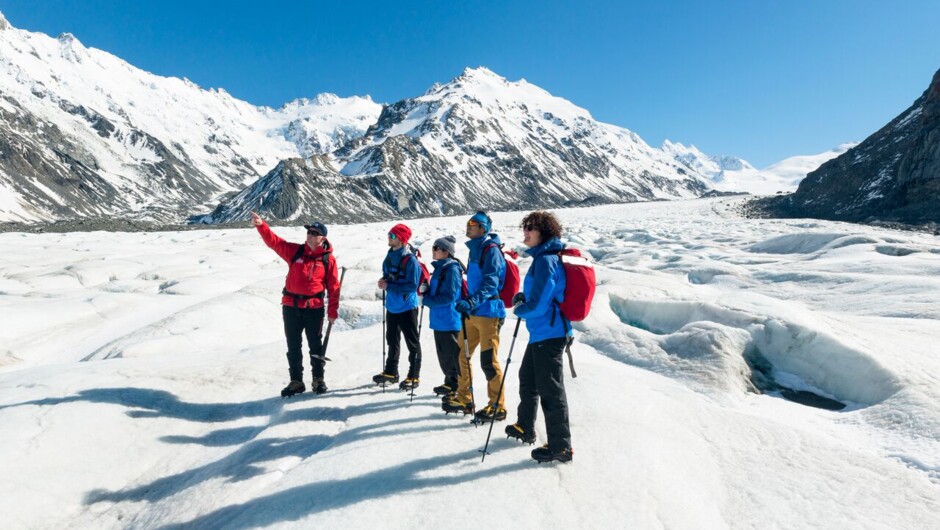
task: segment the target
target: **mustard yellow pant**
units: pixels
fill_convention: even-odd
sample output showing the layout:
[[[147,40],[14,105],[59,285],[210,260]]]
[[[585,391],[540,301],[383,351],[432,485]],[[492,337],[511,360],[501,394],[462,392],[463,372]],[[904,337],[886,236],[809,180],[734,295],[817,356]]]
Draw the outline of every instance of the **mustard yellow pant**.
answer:
[[[486,317],[470,316],[465,320],[467,339],[465,343],[462,331],[459,337],[461,350],[459,358],[459,375],[457,397],[462,403],[471,403],[473,397],[470,383],[472,366],[469,361],[478,345],[481,351],[481,367],[487,382],[488,404],[497,408],[505,408],[504,399],[506,389],[499,393],[502,377],[502,371],[498,361],[499,331],[499,319]],[[468,345],[470,354],[466,353]],[[476,408],[482,408],[479,403]]]

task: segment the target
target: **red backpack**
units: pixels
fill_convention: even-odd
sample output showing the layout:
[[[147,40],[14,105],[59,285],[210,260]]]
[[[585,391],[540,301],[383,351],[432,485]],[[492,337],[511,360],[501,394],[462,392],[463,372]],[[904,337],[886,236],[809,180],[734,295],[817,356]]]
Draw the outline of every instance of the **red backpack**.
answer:
[[[506,308],[513,308],[512,300],[516,293],[520,291],[521,280],[518,266],[516,262],[518,258],[518,253],[513,250],[502,250],[502,245],[498,245],[494,243],[490,243],[483,248],[478,266],[482,269],[484,255],[489,248],[500,248],[506,264],[505,278],[503,286],[499,293],[499,297]]]
[[[465,269],[462,263],[454,258],[454,264],[456,264],[457,272],[460,276],[461,280],[460,294],[458,300],[463,300],[467,299],[469,292],[467,282],[465,276]],[[451,268],[449,266],[443,270],[441,274],[441,278],[437,286],[437,290],[435,291],[435,295],[439,294],[442,285],[447,273],[447,268]]]
[[[586,256],[582,255],[580,250],[575,248],[566,248],[558,253],[561,262],[566,276],[566,287],[564,293],[564,301],[559,304],[560,309],[565,318],[575,322],[584,320],[589,313],[596,288],[596,278],[593,265]]]
[[[415,257],[420,269],[420,276],[418,284],[418,293],[420,294],[421,285],[425,285],[429,286],[431,275],[427,265],[421,259],[421,255],[420,250],[412,246],[410,248]],[[400,264],[400,269],[403,269],[409,254],[405,254]]]
[[[416,290],[420,295],[420,289],[422,284],[429,285],[431,275],[427,266],[421,259],[421,252],[415,247],[409,245],[410,252],[404,252],[399,265],[399,272],[404,270],[408,259],[413,255],[418,263],[420,271],[419,278],[418,287]],[[400,272],[395,275],[400,274]]]

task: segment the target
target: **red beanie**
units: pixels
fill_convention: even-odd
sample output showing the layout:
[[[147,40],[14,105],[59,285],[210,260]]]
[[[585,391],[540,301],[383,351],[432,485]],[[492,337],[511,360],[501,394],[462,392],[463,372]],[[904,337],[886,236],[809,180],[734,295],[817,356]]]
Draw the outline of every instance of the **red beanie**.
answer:
[[[407,244],[410,239],[412,232],[410,228],[403,224],[398,224],[390,229],[389,233],[395,234],[395,235],[403,244]]]

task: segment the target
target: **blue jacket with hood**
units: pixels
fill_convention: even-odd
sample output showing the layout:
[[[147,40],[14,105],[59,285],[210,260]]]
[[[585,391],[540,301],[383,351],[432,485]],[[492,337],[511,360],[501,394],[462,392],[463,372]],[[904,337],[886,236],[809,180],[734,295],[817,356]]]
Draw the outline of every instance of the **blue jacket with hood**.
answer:
[[[514,313],[517,317],[525,319],[527,329],[530,335],[530,343],[572,335],[570,322],[563,318],[559,309],[559,303],[563,301],[566,282],[564,269],[557,253],[566,247],[558,238],[553,238],[525,251],[533,260],[524,279],[523,291],[527,302],[515,308]]]
[[[417,258],[407,244],[402,247],[397,250],[389,250],[382,266],[383,276],[387,281],[386,294],[386,308],[388,312],[395,314],[402,313],[418,307],[417,289],[421,273]],[[401,263],[407,254],[408,259]]]
[[[467,241],[466,244],[470,251],[467,267],[468,301],[471,308],[470,315],[493,318],[506,318],[505,306],[499,297],[499,293],[504,284],[506,271],[506,262],[499,245],[503,244],[496,233],[490,233],[485,236]],[[485,251],[486,247],[496,244],[496,247],[490,248]]]
[[[460,315],[454,308],[455,302],[461,297],[462,276],[463,270],[460,263],[450,257],[432,262],[434,271],[431,277],[428,291],[423,298],[423,305],[430,308],[430,328],[439,331],[457,331],[462,329]]]

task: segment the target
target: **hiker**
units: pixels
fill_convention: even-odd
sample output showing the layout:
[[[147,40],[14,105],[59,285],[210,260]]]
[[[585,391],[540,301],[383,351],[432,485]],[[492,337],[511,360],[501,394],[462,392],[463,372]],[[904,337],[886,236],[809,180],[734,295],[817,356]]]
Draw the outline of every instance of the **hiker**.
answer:
[[[504,396],[500,392],[502,372],[498,360],[499,332],[506,315],[504,303],[499,296],[506,274],[506,262],[501,250],[502,244],[497,234],[491,233],[492,221],[485,212],[477,212],[467,222],[466,235],[469,239],[466,244],[470,251],[467,267],[468,298],[456,302],[455,310],[462,315],[466,336],[466,343],[461,344],[458,390],[456,395],[441,405],[445,412],[461,412],[474,415],[477,421],[505,420]],[[479,344],[480,350],[480,363],[487,382],[488,404],[477,412],[473,410],[474,404],[470,358]]]
[[[321,334],[324,315],[324,298],[328,297],[327,318],[331,324],[337,319],[340,294],[340,288],[336,262],[332,254],[333,248],[327,237],[328,229],[323,223],[315,221],[303,227],[307,230],[305,243],[300,244],[288,242],[276,235],[257,213],[251,211],[251,220],[267,246],[273,250],[288,263],[289,268],[282,294],[282,313],[288,350],[287,355],[289,367],[290,382],[282,391],[282,397],[287,397],[304,392],[302,352],[302,335],[306,334],[311,362],[312,388],[318,395],[328,391],[324,378],[325,359],[322,350]]]
[[[458,389],[458,368],[460,349],[459,333],[461,329],[461,316],[454,308],[455,304],[462,296],[464,266],[455,257],[455,248],[456,238],[452,236],[445,236],[434,241],[432,251],[434,272],[431,277],[429,288],[422,301],[423,305],[430,308],[430,327],[433,331],[439,364],[444,375],[444,383],[432,389],[435,394],[449,398]]]
[[[409,353],[409,369],[406,379],[399,384],[402,390],[409,390],[418,386],[420,381],[421,355],[418,327],[418,292],[421,276],[421,268],[416,255],[416,250],[408,244],[412,234],[412,230],[403,224],[397,224],[389,231],[387,240],[389,249],[382,266],[383,276],[378,282],[378,288],[384,291],[387,326],[386,339],[388,346],[388,355],[383,372],[373,377],[375,383],[383,385],[399,382],[398,368],[400,352],[400,339],[403,334]]]
[[[540,402],[545,421],[548,443],[532,451],[532,458],[540,462],[556,460],[566,462],[572,459],[572,453],[567,401],[564,384],[562,354],[572,332],[570,324],[561,314],[558,304],[564,300],[566,278],[558,252],[566,247],[560,240],[562,226],[552,213],[536,210],[526,216],[521,224],[526,252],[533,260],[525,277],[523,291],[514,298],[514,315],[524,320],[530,336],[519,371],[519,404],[516,423],[505,428],[506,434],[527,443],[534,443],[536,437],[534,427],[538,407]]]

